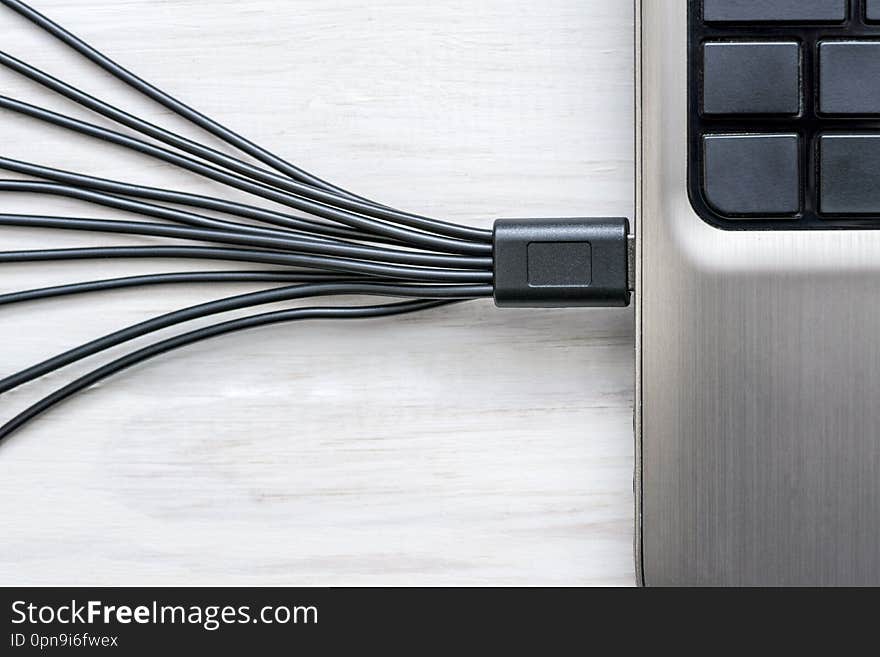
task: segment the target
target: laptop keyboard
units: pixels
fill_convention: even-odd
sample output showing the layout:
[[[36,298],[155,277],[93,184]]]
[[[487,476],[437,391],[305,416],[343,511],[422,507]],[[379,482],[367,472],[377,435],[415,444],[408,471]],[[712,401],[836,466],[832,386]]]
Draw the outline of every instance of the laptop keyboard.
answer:
[[[727,229],[809,229],[880,228],[880,0],[689,0],[689,182],[692,205],[706,221]]]

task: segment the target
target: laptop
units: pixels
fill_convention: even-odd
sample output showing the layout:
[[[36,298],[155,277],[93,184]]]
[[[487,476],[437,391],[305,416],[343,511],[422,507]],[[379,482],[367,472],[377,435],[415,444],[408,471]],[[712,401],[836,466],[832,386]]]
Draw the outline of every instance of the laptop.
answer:
[[[637,4],[637,364],[637,571],[643,585],[753,586],[880,585],[880,0],[640,0]]]

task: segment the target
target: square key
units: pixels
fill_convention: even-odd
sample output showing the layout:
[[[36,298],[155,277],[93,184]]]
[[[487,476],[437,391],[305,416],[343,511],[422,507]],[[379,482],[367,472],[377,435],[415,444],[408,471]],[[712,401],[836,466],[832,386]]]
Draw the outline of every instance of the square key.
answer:
[[[849,115],[859,115],[880,114],[880,41],[826,41],[819,44],[819,102],[820,112],[824,114]]]
[[[867,20],[871,22],[880,22],[880,0],[867,0],[867,4],[866,15]]]
[[[703,109],[704,114],[756,114],[797,115],[801,108],[801,55],[799,42],[712,42],[704,44]]]
[[[843,22],[847,16],[847,0],[704,0],[704,21],[709,22],[785,22],[791,23],[806,22]]]
[[[867,214],[880,216],[880,134],[835,134],[823,135],[820,140],[820,211],[827,214]]]
[[[756,217],[777,216],[793,217],[801,210],[800,137],[796,134],[770,134],[764,135],[742,134],[704,135],[704,169],[703,190],[707,202],[723,215]]]

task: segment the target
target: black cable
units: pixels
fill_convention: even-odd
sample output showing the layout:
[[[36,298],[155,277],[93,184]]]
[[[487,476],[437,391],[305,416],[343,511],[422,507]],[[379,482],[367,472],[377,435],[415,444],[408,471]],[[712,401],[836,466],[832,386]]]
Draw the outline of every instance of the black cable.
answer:
[[[256,226],[218,219],[157,204],[133,200],[125,197],[70,185],[32,180],[0,180],[0,192],[43,194],[72,198],[96,205],[200,228],[273,237],[286,240],[296,238],[322,244],[336,244],[346,246],[365,246],[356,242],[340,240],[334,237],[323,237],[312,234]],[[361,242],[382,242],[407,247],[395,241],[379,239],[364,235],[358,231],[348,230],[349,235]],[[389,255],[412,252],[412,251],[383,251]],[[205,199],[224,206],[225,202],[218,199]],[[199,196],[191,203],[197,206],[208,205],[198,202]],[[71,173],[71,180],[75,181],[79,174]],[[158,197],[166,190],[155,190]],[[179,192],[167,192],[169,196],[175,196]],[[0,169],[7,168],[0,164]],[[120,183],[123,188],[128,185]],[[175,202],[172,197],[168,201]]]
[[[265,184],[299,195],[307,195],[315,200],[355,212],[452,237],[466,240],[485,241],[491,236],[488,231],[462,226],[392,209],[369,202],[364,203],[350,200],[331,192],[316,190],[246,163],[145,121],[110,105],[5,53],[0,52],[0,64],[9,68],[85,107],[132,129],[224,168]]]
[[[294,235],[317,242],[324,242],[334,238],[326,238],[304,234],[296,234],[289,231],[261,227],[213,218],[152,203],[142,202],[111,194],[59,183],[27,180],[0,180],[0,192],[45,194],[72,198],[93,204],[141,215],[197,227],[232,232],[275,236],[285,238]]]
[[[486,255],[491,252],[491,233],[485,230],[480,242],[475,242],[434,235],[388,223],[362,214],[358,214],[258,183],[232,173],[111,130],[4,96],[0,96],[0,107],[33,118],[130,149],[171,164],[234,188],[295,209],[358,229],[392,238],[416,246],[444,252]]]
[[[0,263],[12,263],[99,259],[112,258],[183,258],[243,262],[301,267],[351,273],[402,280],[457,284],[491,284],[493,277],[492,271],[453,270],[377,263],[341,258],[259,250],[193,246],[145,246],[141,247],[102,247],[0,252]]]
[[[463,300],[492,297],[492,286],[451,286],[391,285],[364,283],[319,283],[293,286],[235,296],[194,306],[162,315],[112,333],[75,348],[0,380],[0,395],[20,386],[83,359],[137,338],[186,322],[222,313],[274,303],[321,296],[383,296],[422,299],[454,299]]]
[[[301,232],[305,236],[315,239],[328,238],[340,238],[352,240],[401,244],[397,241],[378,237],[349,228],[311,220],[254,206],[194,194],[137,185],[52,168],[27,162],[0,157],[0,169],[28,175],[66,185],[119,195],[164,202],[214,211],[267,223],[289,231]],[[247,226],[243,224],[230,224],[270,234],[283,234],[283,231]]]
[[[349,319],[401,314],[493,295],[492,232],[458,225],[400,211],[359,197],[309,174],[228,129],[139,78],[19,0],[0,0],[122,81],[205,130],[290,178],[285,178],[140,119],[2,52],[1,64],[99,114],[216,166],[126,135],[0,95],[0,107],[145,154],[236,189],[343,226],[339,227],[248,205],[184,193],[117,182],[0,158],[1,168],[60,182],[0,181],[0,190],[59,194],[189,226],[60,217],[0,215],[0,225],[10,225],[122,233],[219,243],[250,248],[225,248],[194,246],[117,247],[0,252],[0,263],[101,258],[171,257],[234,260],[319,269],[327,271],[205,272],[148,275],[77,283],[0,295],[0,305],[94,291],[168,283],[245,282],[307,283],[235,296],[172,312],[93,340],[0,381],[0,394],[72,363],[137,338],[192,320],[260,305],[326,295],[371,295],[419,299],[411,302],[366,307],[293,309],[233,320],[167,339],[123,357],[77,380],[19,414],[0,429],[1,440],[54,405],[110,375],[155,356],[215,336],[261,325],[314,318]],[[128,196],[220,212],[270,224],[275,230],[217,219],[159,205],[131,200]],[[385,249],[357,242],[392,243],[403,247],[429,249],[431,253]]]
[[[366,259],[393,262],[411,262],[424,259],[424,264],[446,262],[451,264],[437,266],[491,268],[491,258],[480,258],[469,256],[430,254],[414,255],[413,251],[387,249],[329,238],[324,238],[285,231],[261,228],[212,218],[151,203],[137,201],[111,194],[50,182],[15,180],[0,180],[0,192],[45,194],[62,196],[124,211],[231,234],[249,234],[268,238],[263,240],[249,240],[253,243],[260,241],[271,246],[318,253],[347,252]],[[304,247],[305,241],[311,242],[314,246]]]
[[[377,306],[337,308],[303,308],[272,312],[230,321],[196,330],[155,343],[116,360],[81,377],[34,404],[0,427],[0,441],[4,440],[26,424],[66,399],[119,372],[165,353],[205,340],[239,331],[275,324],[311,319],[360,319],[384,317],[426,310],[453,303],[458,301],[415,301]]]
[[[329,272],[289,271],[267,270],[265,271],[233,271],[187,272],[143,275],[83,282],[28,290],[4,294],[0,294],[0,306],[67,296],[120,289],[170,284],[239,283],[284,283],[353,282],[391,282],[380,279],[359,279],[353,275]]]
[[[4,4],[54,36],[109,73],[133,88],[201,128],[258,160],[294,179],[345,196],[370,202],[358,196],[324,181],[300,169],[232,131],[190,107],[130,72],[60,26],[19,0],[0,0]]]
[[[253,178],[261,173],[270,173],[211,148],[144,120],[99,99],[7,53],[0,51],[0,65],[5,67],[107,118],[164,143],[228,169]]]
[[[291,237],[281,238],[242,234],[224,231],[189,228],[142,222],[116,221],[97,219],[0,214],[0,226],[17,226],[163,237],[233,245],[264,249],[279,249],[294,252],[409,265],[457,269],[492,270],[492,259],[473,257],[387,250],[368,246],[318,242]]]

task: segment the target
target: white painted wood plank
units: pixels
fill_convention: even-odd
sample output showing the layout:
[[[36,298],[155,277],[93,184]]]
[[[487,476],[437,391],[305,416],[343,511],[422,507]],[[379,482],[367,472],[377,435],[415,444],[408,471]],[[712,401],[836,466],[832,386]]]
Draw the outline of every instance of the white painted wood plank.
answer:
[[[199,345],[125,373],[53,411],[0,447],[0,584],[632,584],[632,314],[628,311],[499,312],[486,301],[432,312],[424,316],[354,325],[303,324],[264,329]],[[35,6],[141,74],[218,119],[327,179],[398,206],[473,225],[490,226],[495,217],[632,214],[632,7],[618,0],[295,0],[35,0]],[[101,334],[165,311],[248,288],[224,286],[121,292],[0,309],[0,368],[6,374]],[[2,155],[100,175],[206,193],[222,193],[217,186],[158,163],[2,112],[0,120]],[[3,49],[155,122],[202,136],[109,78],[6,9],[0,9]],[[0,292],[126,273],[184,269],[172,262],[92,263],[3,267]],[[148,239],[3,229],[3,249],[150,242]],[[4,194],[2,211],[106,217],[120,216],[76,202]],[[98,358],[3,397],[0,420],[103,360]],[[77,116],[95,118],[4,70],[0,75],[3,93]]]

